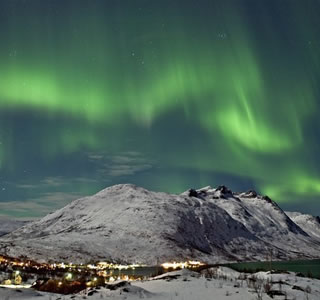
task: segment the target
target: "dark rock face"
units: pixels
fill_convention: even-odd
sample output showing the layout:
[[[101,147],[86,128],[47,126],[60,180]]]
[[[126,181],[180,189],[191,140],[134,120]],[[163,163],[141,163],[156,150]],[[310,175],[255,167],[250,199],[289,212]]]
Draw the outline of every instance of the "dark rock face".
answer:
[[[194,189],[189,189],[189,191],[187,192],[189,192],[188,196],[191,197],[198,197],[198,192]]]
[[[320,224],[320,217],[318,216],[315,217],[317,222]]]
[[[270,199],[272,198],[269,198],[269,197],[265,195],[266,196],[264,196],[261,198],[269,203],[273,203],[274,202]]]
[[[294,233],[303,235],[308,237],[309,235],[304,231],[295,223],[289,218],[286,218],[286,223],[290,231]]]
[[[206,195],[208,194],[204,191],[197,191],[194,189],[189,189],[188,194],[189,197],[193,197],[200,198],[204,200],[204,197],[208,196]]]
[[[232,191],[227,187],[223,185],[219,185],[221,186],[218,186],[216,190],[221,192],[223,194],[228,194],[232,195]]]

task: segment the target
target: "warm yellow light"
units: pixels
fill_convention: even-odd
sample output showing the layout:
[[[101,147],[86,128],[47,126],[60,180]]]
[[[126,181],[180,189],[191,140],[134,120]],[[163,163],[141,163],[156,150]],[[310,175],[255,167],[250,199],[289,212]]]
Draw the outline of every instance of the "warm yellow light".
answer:
[[[190,267],[195,268],[202,266],[206,265],[205,264],[201,262],[197,261],[189,261],[188,264]]]
[[[86,266],[90,269],[97,269],[97,267],[95,265],[89,264]]]
[[[181,268],[196,267],[204,265],[203,263],[196,261],[190,261],[186,262],[167,262],[160,265],[165,269],[173,268],[174,269]]]

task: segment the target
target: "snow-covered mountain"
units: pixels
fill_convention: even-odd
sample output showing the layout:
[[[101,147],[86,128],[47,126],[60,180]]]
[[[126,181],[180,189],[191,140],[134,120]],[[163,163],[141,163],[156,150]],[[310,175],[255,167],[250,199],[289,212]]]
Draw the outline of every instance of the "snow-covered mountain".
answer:
[[[302,228],[284,213],[278,205],[267,197],[258,196],[254,191],[243,193],[234,193],[223,186],[216,188],[207,187],[199,190],[190,190],[178,195],[154,192],[129,184],[111,186],[92,196],[75,200],[65,207],[35,222],[29,224],[1,238],[0,243],[0,253],[15,257],[26,256],[38,260],[82,262],[105,260],[121,262],[138,262],[146,264],[155,264],[173,260],[195,259],[211,263],[224,261],[265,259],[272,254],[273,259],[308,258],[320,258],[320,241],[317,237],[320,233],[319,228],[315,228],[315,233],[311,235],[309,231]]]
[[[0,236],[6,235],[7,234],[27,224],[29,221],[18,220],[14,219],[10,219],[7,217],[0,216]]]
[[[320,240],[320,217],[318,216],[313,216],[308,214],[304,214],[297,212],[286,212],[287,215],[298,225],[306,232],[311,236],[315,238]]]

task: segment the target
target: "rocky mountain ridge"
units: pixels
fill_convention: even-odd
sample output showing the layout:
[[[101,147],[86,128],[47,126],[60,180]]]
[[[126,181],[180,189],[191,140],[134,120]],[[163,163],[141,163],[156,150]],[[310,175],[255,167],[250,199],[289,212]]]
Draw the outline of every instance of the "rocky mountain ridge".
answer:
[[[153,265],[168,261],[193,259],[209,263],[227,261],[267,259],[271,255],[276,259],[320,258],[320,229],[305,225],[303,221],[295,222],[295,218],[289,216],[272,200],[253,191],[242,193],[234,193],[224,185],[217,188],[206,187],[198,190],[191,189],[179,195],[151,191],[129,184],[122,184],[109,187],[92,196],[79,199],[35,222],[30,223],[16,230],[0,239],[0,253],[14,257],[25,256],[40,261],[69,261],[82,263],[103,260],[126,263],[141,263]]]

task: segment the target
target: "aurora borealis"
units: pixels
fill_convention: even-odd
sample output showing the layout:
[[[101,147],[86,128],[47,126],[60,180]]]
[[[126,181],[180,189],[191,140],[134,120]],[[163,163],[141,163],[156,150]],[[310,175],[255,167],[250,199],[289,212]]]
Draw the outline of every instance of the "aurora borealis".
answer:
[[[95,192],[112,184],[130,182],[151,189],[179,193],[191,187],[226,185],[236,191],[254,189],[269,196],[288,209],[320,214],[319,120],[320,38],[320,2],[316,0],[261,0],[200,1],[106,0],[2,0],[0,4],[0,29],[1,37],[0,60],[0,214],[22,217],[39,216],[65,204],[72,199]]]

